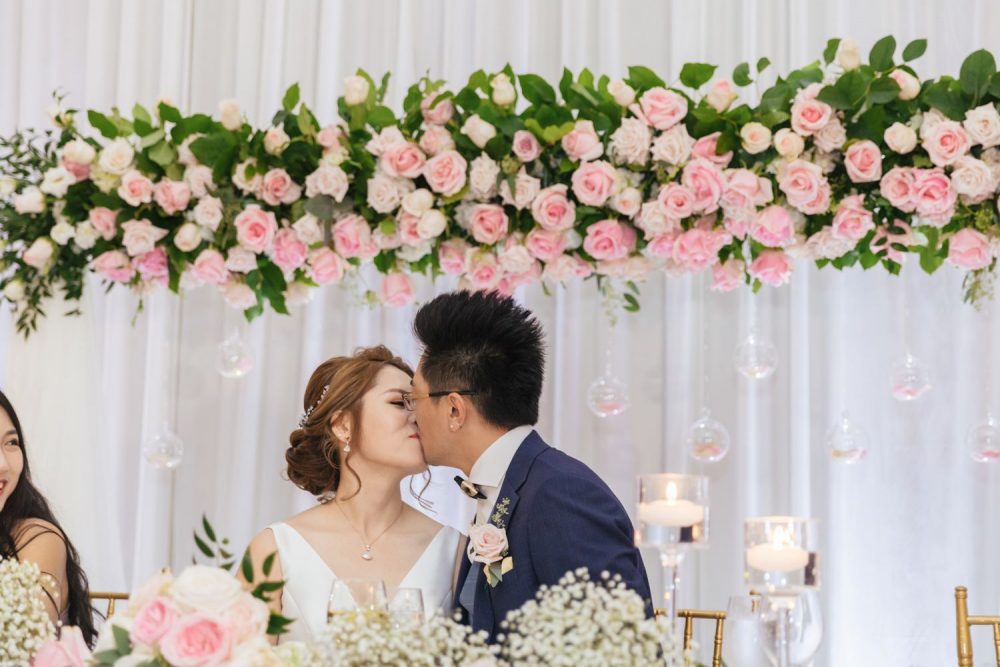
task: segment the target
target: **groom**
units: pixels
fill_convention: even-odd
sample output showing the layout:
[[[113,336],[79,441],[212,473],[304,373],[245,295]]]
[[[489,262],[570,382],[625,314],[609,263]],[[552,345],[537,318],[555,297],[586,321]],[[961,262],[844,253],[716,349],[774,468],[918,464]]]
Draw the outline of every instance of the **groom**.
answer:
[[[633,528],[623,507],[603,481],[584,464],[547,445],[531,425],[537,423],[544,368],[543,336],[539,321],[509,297],[478,292],[457,292],[441,295],[423,306],[415,317],[414,330],[424,349],[409,395],[427,462],[461,469],[468,479],[456,478],[467,495],[476,499],[477,509],[466,553],[457,571],[455,605],[468,615],[474,630],[485,630],[495,637],[507,613],[533,598],[540,584],[555,584],[567,571],[586,566],[595,580],[604,571],[618,575],[650,605],[651,595],[642,559],[633,542]]]

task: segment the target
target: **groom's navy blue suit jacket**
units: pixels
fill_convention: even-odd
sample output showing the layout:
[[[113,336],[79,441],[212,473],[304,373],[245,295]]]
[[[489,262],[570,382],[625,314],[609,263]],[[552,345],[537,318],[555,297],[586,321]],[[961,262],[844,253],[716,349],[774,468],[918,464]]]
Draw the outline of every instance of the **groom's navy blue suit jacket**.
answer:
[[[487,630],[494,637],[508,612],[534,597],[541,584],[555,584],[568,571],[586,566],[596,581],[602,571],[621,575],[624,582],[647,602],[647,614],[652,612],[650,588],[641,556],[634,544],[634,530],[626,511],[611,490],[594,472],[581,462],[546,444],[533,430],[517,450],[508,468],[494,510],[506,499],[507,509],[504,521],[513,567],[494,588],[489,586],[480,564],[476,562],[475,600],[470,622],[474,630]],[[454,603],[461,610],[458,598],[471,566],[467,556],[462,562],[457,581]]]

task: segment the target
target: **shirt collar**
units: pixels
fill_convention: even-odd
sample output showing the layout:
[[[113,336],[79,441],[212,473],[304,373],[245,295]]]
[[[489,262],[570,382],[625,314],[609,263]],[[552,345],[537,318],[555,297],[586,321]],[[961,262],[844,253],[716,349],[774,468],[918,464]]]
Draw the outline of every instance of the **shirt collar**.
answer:
[[[531,425],[523,425],[512,429],[501,436],[484,451],[477,460],[470,471],[469,480],[475,484],[488,487],[499,487],[514,456],[521,443],[528,437],[533,430]]]

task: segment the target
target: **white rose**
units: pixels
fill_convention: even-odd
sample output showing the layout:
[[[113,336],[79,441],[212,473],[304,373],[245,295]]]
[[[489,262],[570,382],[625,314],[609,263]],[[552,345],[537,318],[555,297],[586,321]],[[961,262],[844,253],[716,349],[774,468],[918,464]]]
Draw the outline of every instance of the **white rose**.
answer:
[[[233,184],[242,191],[248,194],[253,194],[257,192],[262,181],[262,177],[260,173],[255,173],[251,179],[247,180],[246,175],[246,169],[250,166],[256,166],[256,158],[250,158],[236,165],[232,179]]]
[[[571,228],[564,233],[564,238],[566,242],[566,250],[574,250],[582,246],[583,242],[583,237],[575,228]]]
[[[230,605],[241,595],[245,594],[236,578],[221,569],[200,565],[190,565],[175,580],[172,586],[172,597],[185,611],[190,610],[212,613],[220,613]]]
[[[654,160],[665,162],[668,164],[678,166],[687,160],[690,156],[694,141],[688,133],[686,127],[683,123],[679,123],[669,130],[662,133],[652,143],[652,155]]]
[[[951,174],[952,186],[957,194],[962,195],[964,200],[968,203],[977,203],[992,195],[996,189],[997,185],[993,172],[988,164],[983,161],[967,155],[959,158],[955,163],[955,167]]]
[[[432,208],[434,201],[434,195],[428,190],[424,188],[420,188],[406,195],[402,200],[402,209],[415,216],[419,216],[428,211]]]
[[[430,241],[426,241],[416,246],[406,245],[399,248],[396,252],[396,256],[408,262],[417,262],[430,253],[434,244]]]
[[[474,144],[481,149],[496,135],[496,128],[492,125],[481,118],[478,114],[474,114],[467,119],[461,129],[461,133],[469,137]]]
[[[102,149],[99,159],[99,166],[108,173],[120,176],[126,172],[131,166],[135,155],[134,150],[130,144],[123,138],[117,138]]]
[[[5,175],[0,177],[0,196],[9,196],[16,190],[17,184],[16,180],[12,176]]]
[[[744,149],[751,154],[758,154],[768,149],[771,145],[772,135],[771,131],[765,126],[757,122],[750,122],[743,126],[740,131],[741,141]]]
[[[323,232],[318,219],[312,214],[307,213],[292,224],[292,227],[300,240],[310,246],[323,241]]]
[[[444,214],[440,210],[434,209],[430,209],[421,214],[417,226],[417,234],[423,239],[427,240],[436,238],[444,232],[447,224],[447,220]]]
[[[233,131],[239,130],[242,126],[243,120],[242,112],[237,101],[230,98],[219,103],[220,120],[224,128]]]
[[[857,69],[860,65],[861,59],[858,45],[853,39],[847,38],[841,40],[836,53],[836,63],[846,71]]]
[[[200,199],[206,196],[208,192],[215,190],[215,185],[211,168],[203,165],[193,165],[186,168],[183,178],[188,185],[193,196]]]
[[[617,79],[608,84],[608,92],[613,96],[616,103],[620,106],[627,107],[635,101],[635,90],[621,79]]]
[[[75,178],[68,170],[61,166],[48,169],[45,173],[40,190],[55,197],[61,197],[65,196],[69,186],[75,182]]]
[[[65,221],[60,221],[51,229],[50,233],[51,239],[61,246],[65,246],[69,241],[73,239],[75,232],[73,225]]]
[[[401,198],[398,185],[393,178],[377,173],[374,177],[368,180],[367,185],[367,203],[376,211],[380,213],[389,213],[395,210],[399,206]]]
[[[92,248],[95,244],[100,235],[89,221],[84,221],[77,224],[75,230],[75,243],[80,249],[85,250]]]
[[[932,108],[925,112],[920,116],[919,135],[922,140],[927,138],[937,126],[937,125],[946,120],[945,116],[937,110]]]
[[[832,118],[826,125],[813,135],[814,144],[821,150],[827,152],[831,152],[842,147],[846,141],[846,131],[844,127],[837,118]]]
[[[988,103],[966,112],[963,125],[973,142],[981,144],[985,149],[1000,145],[1000,115],[993,103]]]
[[[349,152],[347,148],[340,144],[324,149],[320,163],[332,166],[338,166],[348,159],[349,155]]]
[[[516,93],[513,85],[509,77],[504,73],[499,73],[491,80],[492,96],[492,101],[497,105],[502,107],[512,104],[516,98]]]
[[[22,258],[25,263],[37,269],[42,270],[50,261],[56,249],[51,240],[46,237],[42,237],[35,240],[31,246],[24,252]]]
[[[182,225],[175,234],[174,241],[174,245],[183,252],[191,252],[201,243],[202,237],[200,227],[194,223],[189,222]]]
[[[708,103],[712,108],[721,113],[727,109],[738,96],[738,94],[733,88],[732,82],[726,79],[720,79],[713,82],[705,98]]]
[[[199,224],[213,231],[217,229],[223,215],[223,206],[221,200],[212,196],[206,196],[199,200],[193,211],[195,221]]]
[[[45,198],[43,194],[37,187],[30,186],[21,193],[14,195],[13,202],[16,212],[24,214],[24,213],[33,214],[42,213],[45,209]]]
[[[353,106],[365,103],[369,97],[370,85],[363,76],[353,75],[346,78],[344,83],[345,87],[345,101],[348,106]]]
[[[774,134],[773,140],[775,148],[780,155],[785,158],[791,160],[796,158],[801,154],[804,149],[804,142],[803,138],[788,128],[783,128]]]
[[[612,134],[609,150],[611,156],[618,164],[629,164],[642,165],[646,164],[650,152],[651,132],[650,127],[641,120],[633,118],[625,118],[618,129]]]
[[[7,284],[4,288],[4,296],[11,302],[15,303],[21,301],[25,296],[25,289],[24,284],[21,280],[15,279],[7,283]]]
[[[300,282],[293,282],[287,286],[284,295],[286,304],[293,306],[297,306],[304,305],[310,302],[314,296],[315,291],[305,284]],[[248,665],[261,663],[245,663]]]
[[[501,249],[498,254],[498,259],[501,266],[505,272],[514,275],[522,274],[530,270],[534,264],[534,259],[526,247],[522,245],[518,244],[507,247]]]
[[[92,163],[96,157],[96,150],[88,143],[80,139],[74,139],[63,146],[62,153],[64,159],[77,164],[88,165]]]
[[[915,76],[904,70],[900,69],[896,69],[891,72],[889,76],[895,80],[900,88],[899,99],[906,101],[916,98],[920,91],[921,87],[920,81]]]
[[[281,126],[276,126],[267,130],[264,137],[264,148],[267,153],[276,156],[280,155],[289,144],[290,138]]]
[[[338,166],[321,163],[317,169],[306,177],[306,196],[311,197],[322,194],[332,196],[336,202],[342,202],[347,192],[349,185],[347,174]]]
[[[899,154],[906,154],[911,152],[916,147],[917,141],[917,134],[912,128],[899,122],[895,122],[885,131],[884,138],[887,145],[890,149]]]
[[[611,198],[610,202],[612,207],[621,214],[631,218],[639,212],[642,204],[642,196],[639,190],[633,187],[627,187],[620,193]]]
[[[381,156],[383,152],[391,146],[400,143],[404,143],[407,141],[397,126],[393,125],[385,128],[380,132],[373,136],[364,147],[375,156]]]
[[[474,197],[483,200],[493,197],[496,193],[497,177],[500,172],[500,166],[486,154],[481,154],[470,163],[469,180],[470,194]]]
[[[500,186],[500,194],[504,204],[516,206],[515,207],[520,210],[529,206],[540,191],[540,180],[527,174],[523,166],[515,178],[515,192],[511,193],[508,181],[505,179]]]

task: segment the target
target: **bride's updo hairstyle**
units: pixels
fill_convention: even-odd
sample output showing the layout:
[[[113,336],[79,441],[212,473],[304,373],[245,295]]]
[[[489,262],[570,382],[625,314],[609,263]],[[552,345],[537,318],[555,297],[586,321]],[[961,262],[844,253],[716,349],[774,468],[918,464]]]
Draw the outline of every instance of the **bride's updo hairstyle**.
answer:
[[[386,366],[394,367],[413,377],[413,371],[406,363],[383,345],[357,349],[352,356],[333,357],[322,363],[313,373],[307,385],[303,400],[304,413],[299,425],[289,436],[290,445],[285,454],[289,479],[298,487],[316,496],[330,497],[338,488],[343,470],[347,470],[361,483],[349,462],[350,457],[361,441],[360,429],[363,398],[374,385],[379,372]],[[343,443],[337,442],[332,430],[332,419],[339,413],[350,415],[352,427],[350,446],[351,452],[344,456],[342,450]]]

